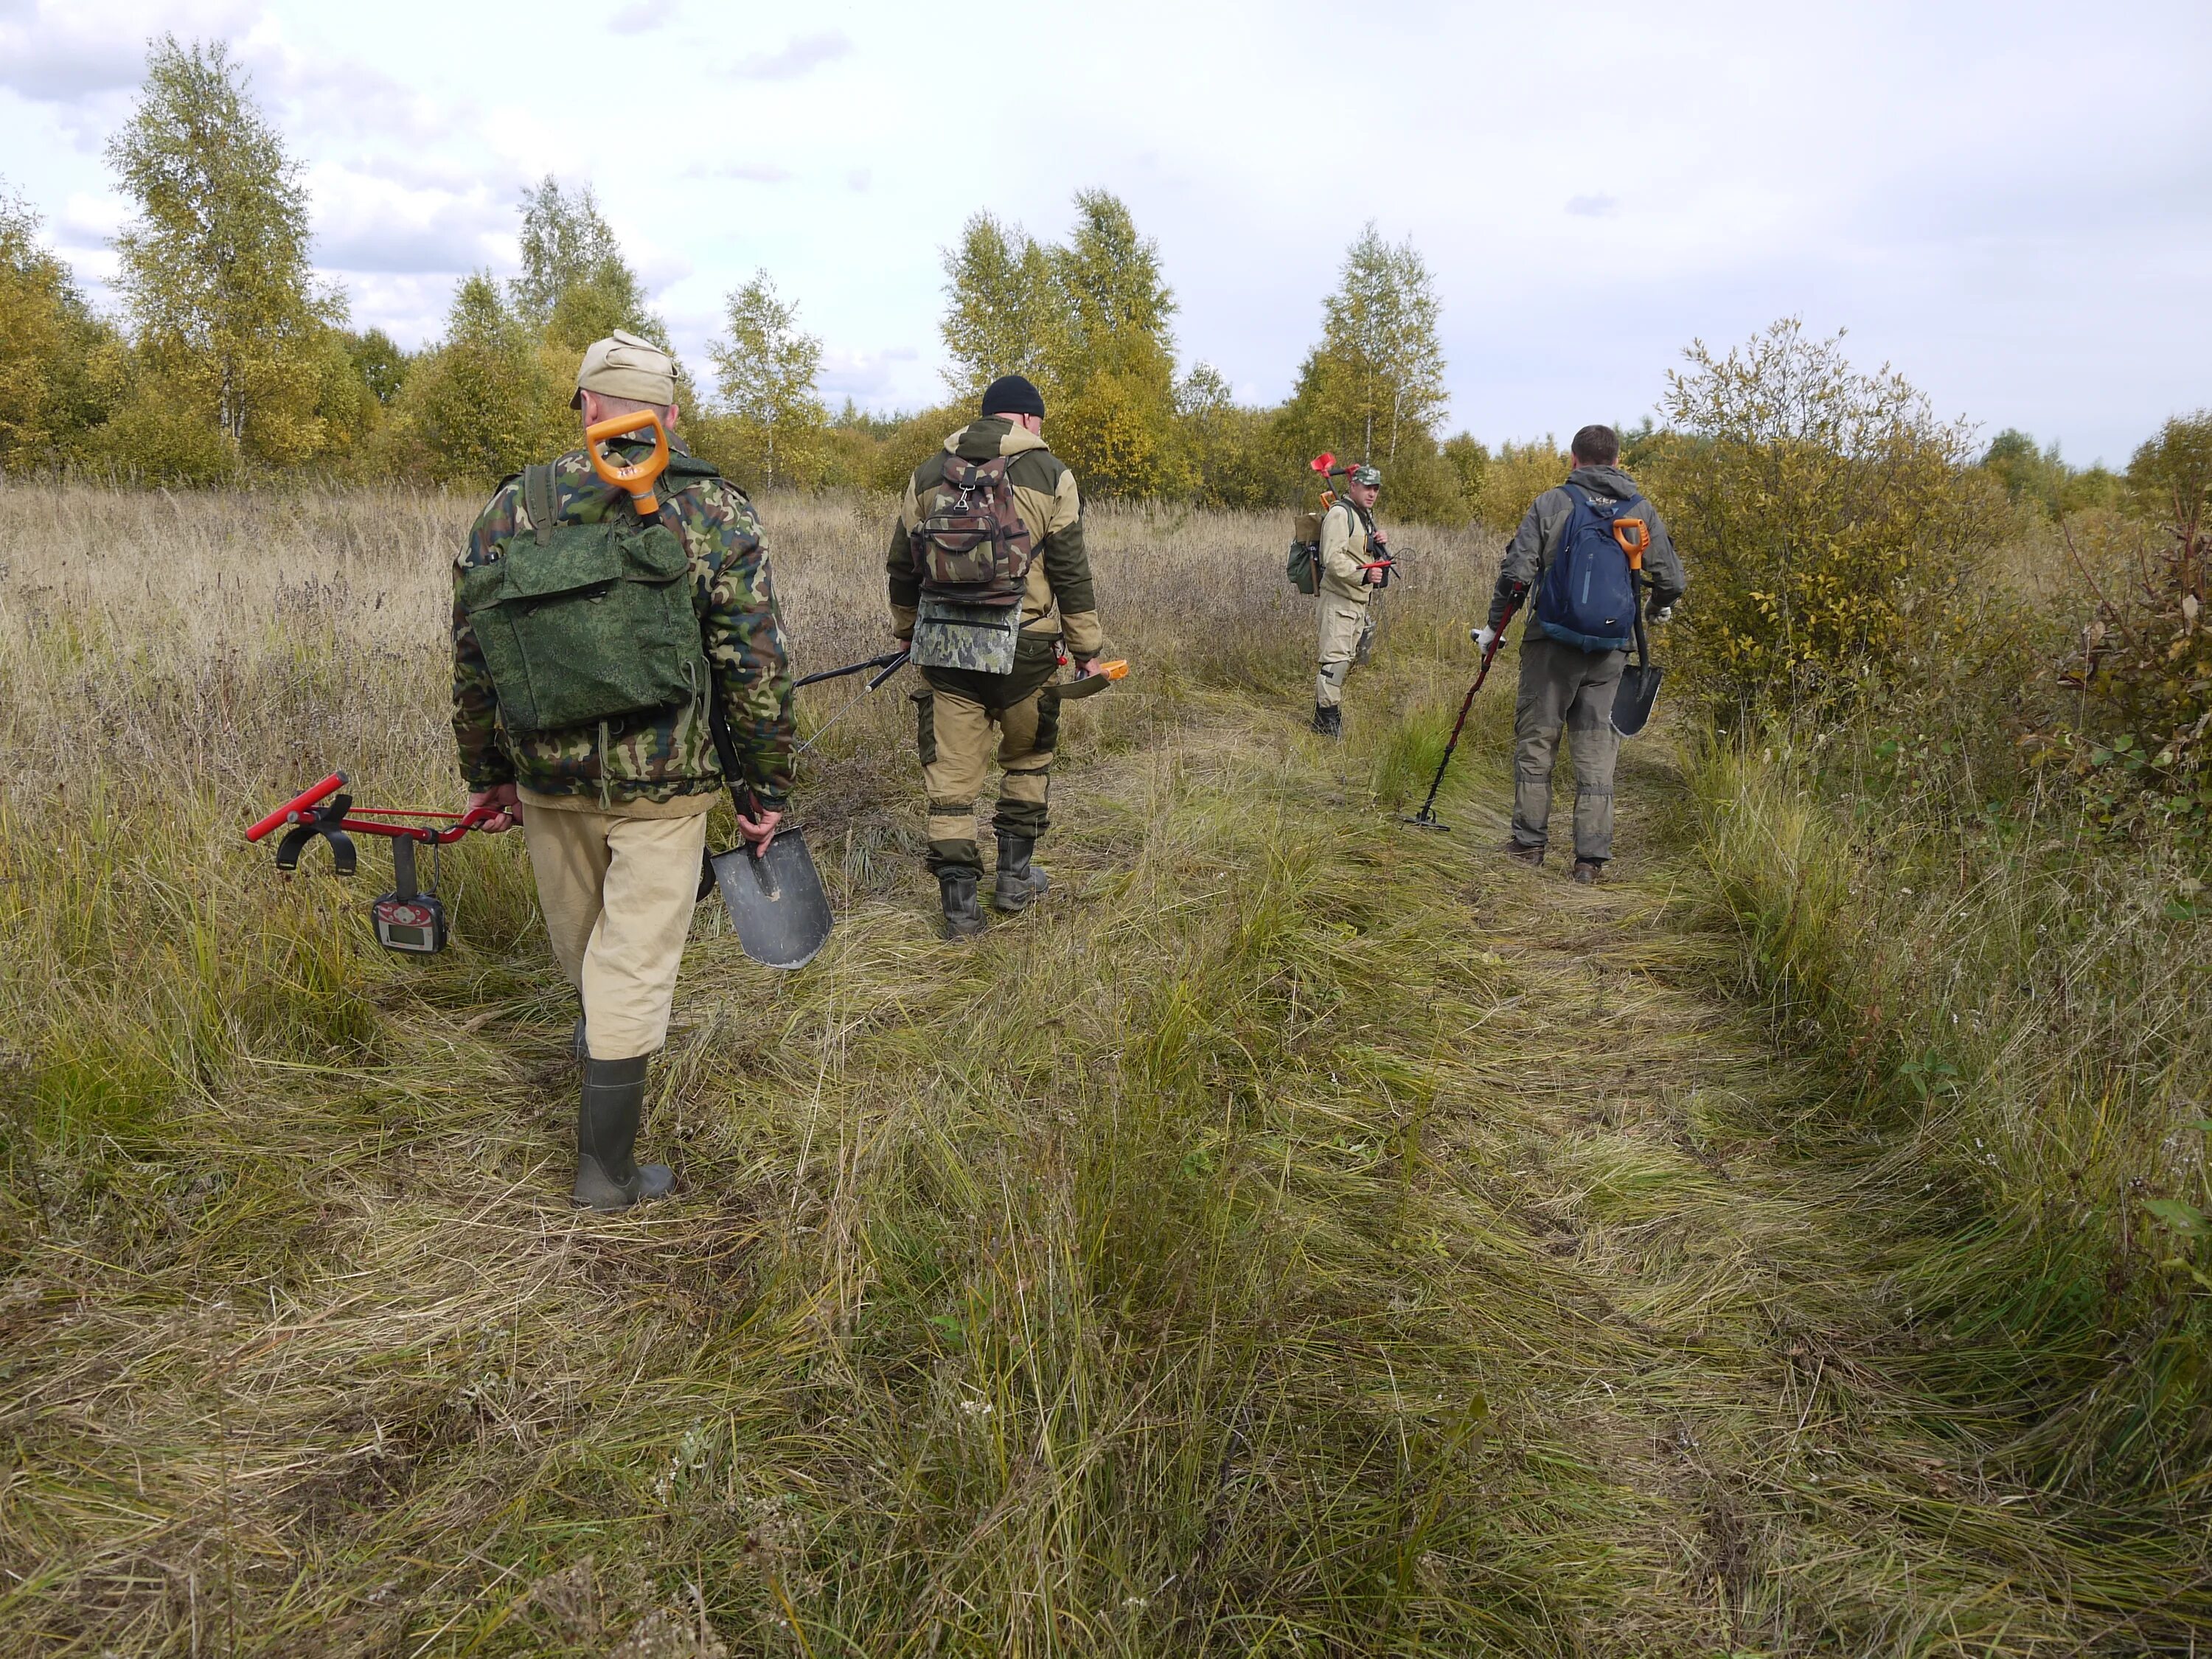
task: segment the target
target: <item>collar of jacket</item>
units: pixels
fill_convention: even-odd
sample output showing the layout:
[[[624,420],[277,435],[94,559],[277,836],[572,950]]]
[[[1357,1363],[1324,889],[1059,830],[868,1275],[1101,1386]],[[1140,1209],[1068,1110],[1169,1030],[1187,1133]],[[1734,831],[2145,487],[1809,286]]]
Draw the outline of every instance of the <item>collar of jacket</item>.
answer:
[[[1632,478],[1616,466],[1579,466],[1571,471],[1566,481],[1613,500],[1626,501],[1638,497],[1641,493]]]
[[[944,449],[970,461],[988,460],[1003,455],[1010,456],[1048,447],[1042,437],[999,416],[980,418],[947,437]]]

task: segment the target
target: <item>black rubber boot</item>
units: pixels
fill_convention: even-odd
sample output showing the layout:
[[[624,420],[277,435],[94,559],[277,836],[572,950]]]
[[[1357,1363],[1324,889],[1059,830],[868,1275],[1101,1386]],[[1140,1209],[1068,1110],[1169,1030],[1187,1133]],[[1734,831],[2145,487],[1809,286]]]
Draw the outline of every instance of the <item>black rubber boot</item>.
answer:
[[[984,931],[986,924],[978,902],[979,872],[969,868],[942,869],[939,873],[947,939],[977,936]]]
[[[1049,879],[1047,872],[1033,867],[1031,860],[1036,838],[999,831],[997,836],[998,860],[993,900],[994,907],[1003,913],[1021,912],[1048,890]]]
[[[665,1165],[635,1164],[633,1151],[642,1113],[649,1055],[618,1060],[585,1060],[577,1127],[578,1166],[572,1200],[577,1206],[610,1212],[669,1195],[673,1190],[672,1171]]]
[[[1340,738],[1342,735],[1341,712],[1340,706],[1323,706],[1316,703],[1311,728],[1318,734],[1333,738]]]

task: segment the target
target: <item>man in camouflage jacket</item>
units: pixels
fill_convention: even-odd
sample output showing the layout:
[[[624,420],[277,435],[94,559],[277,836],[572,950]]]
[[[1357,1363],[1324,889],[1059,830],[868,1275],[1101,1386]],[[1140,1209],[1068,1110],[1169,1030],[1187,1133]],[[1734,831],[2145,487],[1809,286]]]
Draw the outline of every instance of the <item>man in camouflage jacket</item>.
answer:
[[[503,483],[477,519],[455,569],[453,727],[470,805],[498,808],[495,833],[522,822],[554,952],[584,1005],[576,1042],[585,1073],[578,1125],[577,1204],[611,1209],[671,1191],[673,1176],[665,1165],[636,1165],[633,1155],[650,1055],[663,1045],[702,866],[708,812],[726,787],[741,781],[756,804],[738,828],[756,845],[771,838],[792,787],[793,689],[758,520],[746,495],[684,451],[676,435],[674,361],[650,343],[620,331],[585,352],[574,401],[586,426],[609,416],[653,408],[670,431],[671,461],[660,485],[660,522],[676,531],[688,556],[692,605],[714,682],[710,696],[584,727],[514,733],[501,720],[498,693],[459,591],[466,573],[503,558],[531,558],[536,536],[525,475]],[[600,481],[580,448],[561,456],[551,467],[555,522],[587,525],[635,513],[628,495]],[[743,779],[726,779],[710,721],[719,711]],[[643,446],[618,440],[613,447],[635,460]]]
[[[928,817],[928,865],[939,878],[948,934],[980,933],[984,924],[975,896],[982,865],[975,834],[975,805],[987,777],[996,726],[998,761],[1004,773],[994,817],[998,857],[993,904],[1003,911],[1021,911],[1047,889],[1047,876],[1030,862],[1036,842],[1048,828],[1048,775],[1057,741],[1060,707],[1053,681],[1063,641],[1080,674],[1092,673],[1104,643],[1083,536],[1081,506],[1074,475],[1042,440],[1042,397],[1028,380],[1014,374],[995,380],[983,394],[980,418],[946,438],[941,453],[921,463],[910,479],[890,536],[886,566],[894,632],[902,642],[912,640],[922,591],[911,541],[943,479],[949,456],[978,462],[1011,455],[1006,478],[1034,551],[1020,603],[1023,617],[1011,675],[934,667],[919,670],[926,688],[914,695]]]

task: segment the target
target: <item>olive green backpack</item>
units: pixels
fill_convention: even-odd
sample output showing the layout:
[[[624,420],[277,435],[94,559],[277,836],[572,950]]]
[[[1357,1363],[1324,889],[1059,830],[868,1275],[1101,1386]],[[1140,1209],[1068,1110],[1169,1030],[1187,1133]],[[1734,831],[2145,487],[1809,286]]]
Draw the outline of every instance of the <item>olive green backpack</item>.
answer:
[[[522,499],[533,528],[533,539],[514,538],[501,558],[464,573],[459,596],[483,653],[506,729],[515,735],[565,729],[706,698],[711,684],[690,582],[689,557],[679,535],[659,520],[643,524],[623,514],[597,523],[561,523],[556,478],[551,465],[538,465],[522,473]],[[719,476],[703,463],[679,456],[668,471],[686,479]]]

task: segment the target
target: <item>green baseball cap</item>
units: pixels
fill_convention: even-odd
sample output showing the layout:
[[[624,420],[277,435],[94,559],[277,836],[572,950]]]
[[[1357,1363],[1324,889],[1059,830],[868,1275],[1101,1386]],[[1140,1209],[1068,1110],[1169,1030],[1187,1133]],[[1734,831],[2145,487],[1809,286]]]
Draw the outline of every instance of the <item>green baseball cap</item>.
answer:
[[[676,366],[672,356],[653,343],[625,331],[619,330],[586,347],[579,368],[572,408],[579,407],[585,390],[665,408],[675,402]]]

